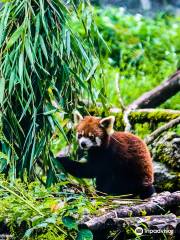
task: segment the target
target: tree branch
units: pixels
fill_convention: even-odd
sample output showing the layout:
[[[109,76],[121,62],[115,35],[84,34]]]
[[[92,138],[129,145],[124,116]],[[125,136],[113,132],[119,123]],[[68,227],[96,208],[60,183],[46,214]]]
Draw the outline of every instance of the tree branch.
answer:
[[[164,102],[169,98],[173,96],[178,92],[180,91],[180,71],[177,71],[177,72],[165,81],[164,81],[159,85],[150,91],[147,92],[142,95],[127,107],[124,113],[123,119],[125,124],[125,131],[131,131],[131,126],[129,118],[130,112],[138,108],[154,108],[158,106]]]
[[[94,217],[89,220],[84,222],[82,221],[79,225],[85,227],[93,231],[95,231],[103,228],[107,220],[110,220],[119,218],[136,217],[146,215],[150,215],[162,213],[165,213],[167,209],[174,207],[176,207],[180,205],[180,191],[178,191],[173,193],[167,192],[163,192],[152,197],[148,202],[137,205],[131,206],[123,206],[98,217]]]
[[[128,106],[128,110],[129,108],[133,110],[139,108],[153,108],[158,106],[164,102],[168,99],[173,96],[180,91],[180,71],[177,71],[177,72],[170,77],[170,78],[165,81],[164,80],[161,84],[150,91],[145,93],[137,99],[131,104]]]
[[[145,140],[146,144],[151,144],[154,140],[155,139],[163,132],[166,131],[171,128],[179,124],[180,122],[180,117],[177,118],[172,120],[166,124],[162,126],[157,129],[147,137],[146,138]]]
[[[108,228],[110,230],[117,229],[121,229],[127,226],[129,226],[133,228],[136,228],[140,226],[142,227],[146,226],[146,229],[166,229],[170,227],[171,225],[171,229],[175,229],[178,223],[178,221],[175,214],[169,214],[165,215],[158,215],[141,217],[137,217],[119,218],[107,219],[103,227],[106,229]]]

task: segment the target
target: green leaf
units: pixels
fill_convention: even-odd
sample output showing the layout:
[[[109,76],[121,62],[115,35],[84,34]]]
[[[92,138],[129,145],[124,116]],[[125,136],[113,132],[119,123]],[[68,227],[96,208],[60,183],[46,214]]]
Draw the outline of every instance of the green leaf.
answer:
[[[41,223],[35,226],[36,229],[42,228],[46,228],[48,225],[48,223],[44,222]]]
[[[76,240],[93,240],[93,235],[91,231],[87,229],[83,229],[78,232],[78,236],[77,236]]]
[[[29,228],[31,229],[26,230],[26,233],[25,231],[24,237],[29,238],[33,232],[34,230],[34,228]]]
[[[7,23],[9,16],[10,11],[9,4],[6,4],[3,12],[3,16],[1,17],[0,28],[0,48],[1,46],[1,45],[4,40],[7,26]]]
[[[58,215],[53,215],[53,216],[46,219],[45,220],[46,223],[49,223],[56,224],[57,216]]]
[[[19,59],[19,76],[21,80],[23,75],[23,71],[24,57],[24,52],[21,52]]]
[[[8,160],[8,156],[2,152],[0,152],[0,158],[5,158],[3,159]]]
[[[45,56],[47,61],[48,61],[48,56],[46,47],[44,41],[43,37],[40,35],[40,45],[44,55]]]
[[[36,29],[35,32],[35,43],[34,44],[36,49],[36,46],[37,40],[39,36],[40,26],[40,14],[38,13],[36,17],[36,21],[35,28]]]
[[[4,78],[0,78],[0,105],[2,105],[4,97],[5,87],[5,79]]]
[[[86,61],[89,66],[90,66],[90,61],[88,56],[83,46],[80,42],[79,39],[76,38],[76,40],[78,44],[78,46],[80,50],[82,55]]]
[[[67,216],[66,216],[62,218],[62,221],[65,227],[67,227],[69,229],[73,229],[77,230],[78,228],[76,221],[73,217]]]
[[[87,82],[93,75],[94,74],[97,67],[99,63],[100,62],[96,61],[91,69],[91,70],[88,75],[86,79]]]
[[[30,46],[29,38],[27,37],[26,36],[25,43],[25,48],[26,52],[32,66],[33,65],[34,67],[34,60],[31,47]]]
[[[66,31],[66,49],[68,57],[69,58],[70,57],[71,47],[70,39],[71,41],[70,36],[70,31],[68,31],[70,30]]]
[[[2,173],[6,167],[7,165],[7,156],[1,152],[0,152],[0,173]],[[3,157],[3,155],[5,155],[5,158]],[[2,155],[3,154],[3,155]],[[2,155],[2,156],[1,155]],[[6,158],[6,159],[5,159]]]
[[[13,88],[13,86],[14,86],[16,81],[15,76],[15,71],[13,70],[12,69],[9,81],[9,94],[10,94]]]
[[[21,26],[17,28],[17,30],[13,33],[8,42],[6,46],[6,50],[10,48],[18,39],[21,35],[24,29],[24,25],[21,25]]]

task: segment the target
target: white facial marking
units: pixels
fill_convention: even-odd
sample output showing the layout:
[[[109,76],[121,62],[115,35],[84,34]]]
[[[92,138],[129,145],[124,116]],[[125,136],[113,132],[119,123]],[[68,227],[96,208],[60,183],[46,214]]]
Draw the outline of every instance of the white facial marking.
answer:
[[[98,137],[95,138],[97,145],[98,146],[102,145],[101,144],[101,139]]]
[[[83,135],[84,135],[84,130],[80,133]]]
[[[92,134],[93,133],[89,132],[89,136],[92,136]]]
[[[93,142],[88,138],[84,137],[81,137],[79,140],[79,144],[82,149],[88,149],[93,146]]]

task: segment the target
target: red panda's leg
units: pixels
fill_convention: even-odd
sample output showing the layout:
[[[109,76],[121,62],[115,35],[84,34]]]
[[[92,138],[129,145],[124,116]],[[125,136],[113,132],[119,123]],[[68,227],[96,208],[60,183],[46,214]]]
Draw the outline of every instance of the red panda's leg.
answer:
[[[146,186],[142,187],[140,195],[141,200],[142,199],[149,198],[150,197],[156,192],[154,186],[152,185],[148,185],[150,186]]]
[[[57,157],[57,159],[62,165],[66,172],[67,172],[76,177],[83,178],[94,178],[95,176],[95,174],[92,167],[89,163],[82,163],[75,161],[70,160],[68,157]]]

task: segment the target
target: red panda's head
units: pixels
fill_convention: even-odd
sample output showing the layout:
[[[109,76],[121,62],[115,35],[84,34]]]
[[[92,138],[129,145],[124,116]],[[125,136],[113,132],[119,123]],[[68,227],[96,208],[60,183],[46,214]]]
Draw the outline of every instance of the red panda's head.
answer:
[[[77,136],[78,142],[79,144],[82,149],[89,149],[92,147],[99,147],[107,141],[108,136],[112,134],[114,130],[113,129],[115,118],[116,117],[112,116],[106,118],[102,118],[91,116],[86,116],[83,118],[78,112],[74,112],[74,119],[75,127],[77,131]]]

